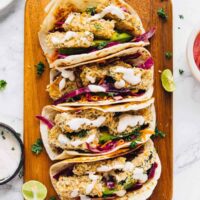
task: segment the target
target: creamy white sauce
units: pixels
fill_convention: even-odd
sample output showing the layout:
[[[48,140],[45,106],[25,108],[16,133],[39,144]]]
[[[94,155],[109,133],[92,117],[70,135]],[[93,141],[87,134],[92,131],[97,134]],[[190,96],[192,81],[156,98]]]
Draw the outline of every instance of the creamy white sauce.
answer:
[[[135,168],[133,175],[133,179],[138,180],[142,183],[146,182],[148,179],[148,178],[147,174],[145,174],[143,169],[141,168]]]
[[[123,79],[132,85],[135,85],[140,83],[141,81],[141,74],[139,74],[135,75],[134,70],[135,69],[130,68],[126,68],[121,66],[117,66],[119,67],[116,67],[115,72],[120,73],[124,74],[123,75]]]
[[[63,41],[61,40],[60,39],[56,37],[52,37],[51,39],[52,43],[56,45],[57,44],[59,44]]]
[[[91,76],[87,74],[86,77],[87,80],[91,83],[95,83],[96,79],[96,78]]]
[[[92,181],[92,183],[87,186],[86,189],[86,194],[90,194],[94,187],[99,177],[100,176],[94,175],[94,172],[90,172],[89,175],[89,179],[93,180]]]
[[[72,191],[71,194],[72,199],[73,198],[78,197],[79,193],[78,194],[79,190],[76,189]]]
[[[66,24],[70,24],[75,16],[75,13],[70,13],[65,21]]]
[[[72,31],[68,31],[65,35],[63,40],[66,41],[67,41],[77,36],[78,34],[77,33]]]
[[[140,115],[132,115],[128,114],[124,114],[120,116],[119,123],[117,129],[118,132],[120,133],[125,131],[127,127],[135,127],[136,125],[140,125],[144,124],[144,117]]]
[[[121,81],[116,81],[114,84],[115,88],[119,89],[124,88],[125,84],[125,81],[123,80],[119,80]]]
[[[85,124],[86,125],[90,125],[96,127],[100,127],[104,122],[106,118],[102,116],[98,117],[96,120],[92,120],[85,118],[75,118],[71,120],[68,123],[67,121],[67,126],[68,124],[70,128],[75,131],[79,129],[81,126]]]
[[[129,161],[125,163],[124,167],[124,171],[133,171],[134,167],[135,167],[133,163]]]
[[[122,10],[118,7],[114,5],[110,4],[112,5],[107,6],[101,13],[96,14],[90,18],[89,17],[89,21],[96,20],[98,20],[102,18],[109,13],[111,13],[113,15],[117,16],[119,19],[124,20],[125,18],[125,16],[123,10]]]
[[[124,196],[126,194],[126,190],[121,190],[114,193],[116,194],[116,195],[120,197]]]
[[[63,134],[59,134],[58,139],[59,142],[64,145],[71,145],[75,147],[77,147],[85,143],[92,143],[95,139],[96,135],[95,134],[91,135],[85,140],[77,140],[77,139],[74,141],[72,141]]]
[[[80,195],[80,200],[90,200],[92,199],[84,195]]]
[[[106,92],[106,89],[104,87],[96,85],[88,85],[89,90],[92,92]]]
[[[65,87],[66,81],[64,77],[59,83],[59,90],[62,91]]]
[[[1,130],[0,128],[0,180],[3,179],[5,179],[13,175],[17,168],[18,168],[21,158],[21,150],[17,140],[13,135],[6,130],[2,128]]]
[[[71,80],[69,81],[74,81],[75,80],[75,76],[73,71],[64,69],[60,69],[59,71],[61,72],[61,76],[64,78]]]

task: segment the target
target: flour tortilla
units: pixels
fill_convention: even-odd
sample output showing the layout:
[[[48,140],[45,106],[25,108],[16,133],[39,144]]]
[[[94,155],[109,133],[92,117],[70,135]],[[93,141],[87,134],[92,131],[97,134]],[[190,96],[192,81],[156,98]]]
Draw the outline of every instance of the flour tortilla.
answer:
[[[155,113],[154,100],[153,98],[146,102],[121,104],[113,106],[90,107],[74,107],[52,106],[48,106],[44,107],[42,112],[42,116],[50,120],[51,121],[53,121],[54,117],[57,113],[70,111],[75,110],[91,109],[91,108],[99,110],[105,112],[120,112],[131,111],[131,110],[135,111],[143,109],[149,107],[150,110],[151,108],[152,116],[152,120],[147,129],[153,130],[154,131],[155,129],[156,115]],[[49,144],[48,139],[48,132],[49,130],[47,126],[42,122],[40,122],[40,129],[41,135],[45,149],[51,160],[61,160],[66,159],[71,157],[84,156],[89,157],[108,154],[111,155],[118,150],[123,148],[127,148],[130,146],[131,142],[127,142],[120,146],[118,146],[112,150],[108,152],[100,153],[102,154],[96,153],[81,153],[75,150],[65,150],[61,153],[59,153],[55,152]],[[137,145],[140,145],[145,143],[150,138],[152,134],[145,134],[141,137],[141,141],[137,141]]]
[[[100,161],[117,157],[122,156],[131,152],[129,151],[125,152],[118,152],[115,154],[110,156],[110,155],[101,156],[93,157],[87,157],[75,158],[62,161],[55,164],[51,166],[50,171],[50,176],[53,186],[57,193],[58,193],[56,186],[57,180],[53,177],[57,174],[67,168],[76,163],[88,163],[93,162]],[[160,159],[157,153],[155,151],[156,157],[156,163],[158,164],[158,168],[157,166],[154,177],[146,182],[141,189],[134,191],[128,192],[125,196],[120,198],[120,197],[114,199],[121,200],[147,200],[152,194],[157,184],[161,174],[161,164]],[[154,145],[151,139],[144,145],[147,145],[147,148]],[[60,197],[61,200],[67,200],[64,198]]]
[[[95,60],[85,62],[74,65],[62,67],[59,67],[51,69],[50,78],[50,85],[53,81],[52,74],[56,74],[57,72],[57,70],[65,69],[69,69],[82,66],[85,65],[94,63],[103,62],[108,60],[122,57],[127,56],[134,55],[132,54],[140,53],[144,58],[143,62],[147,61],[144,59],[150,58],[151,56],[150,52],[144,48],[142,47],[132,47],[134,48],[125,49],[115,54],[113,54],[103,58],[99,58]],[[119,103],[134,102],[145,101],[151,98],[152,97],[154,88],[153,87],[153,81],[151,85],[150,85],[148,90],[143,94],[139,96],[127,97],[120,100],[116,100],[112,99],[100,101],[92,102],[78,102],[62,103],[63,106],[93,106],[117,104]],[[154,65],[150,68],[152,69],[147,69],[152,71],[152,76],[154,76]],[[142,60],[143,59],[139,57],[138,60]]]
[[[87,61],[105,57],[106,56],[113,54],[128,48],[148,45],[150,43],[147,41],[133,42],[124,43],[97,51],[94,52],[77,55],[73,55],[69,56],[64,59],[58,59],[52,63],[51,58],[54,53],[55,49],[50,49],[46,44],[45,39],[46,41],[46,37],[49,32],[53,28],[56,21],[55,14],[55,13],[59,12],[60,8],[66,11],[66,13],[70,13],[72,11],[69,9],[71,5],[72,6],[81,11],[85,11],[88,7],[94,7],[105,2],[107,2],[107,0],[60,0],[54,1],[56,0],[51,0],[49,4],[46,8],[47,15],[44,20],[41,26],[41,28],[38,34],[40,43],[43,50],[51,67],[58,67],[63,65],[68,66],[73,65]],[[126,8],[129,12],[131,15],[135,16],[139,24],[138,29],[141,30],[141,34],[145,33],[142,23],[138,15],[134,9],[129,5],[122,0],[110,0],[111,4]]]

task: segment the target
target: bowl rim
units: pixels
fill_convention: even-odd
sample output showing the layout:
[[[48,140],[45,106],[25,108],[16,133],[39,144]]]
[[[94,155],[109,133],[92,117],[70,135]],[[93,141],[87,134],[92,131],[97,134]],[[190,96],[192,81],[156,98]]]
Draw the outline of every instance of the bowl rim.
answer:
[[[6,184],[7,183],[13,179],[18,174],[22,167],[24,162],[24,146],[22,141],[18,134],[13,128],[8,125],[1,122],[0,123],[0,127],[2,127],[8,131],[9,133],[13,134],[13,135],[17,140],[21,150],[21,156],[20,161],[17,168],[13,174],[6,179],[0,182],[0,185]]]
[[[196,64],[195,59],[194,61],[194,56],[193,49],[195,41],[197,36],[200,32],[200,24],[197,24],[193,30],[192,31],[188,39],[187,46],[187,53],[186,57],[187,57],[188,64],[193,75],[199,82],[200,80],[200,70]]]

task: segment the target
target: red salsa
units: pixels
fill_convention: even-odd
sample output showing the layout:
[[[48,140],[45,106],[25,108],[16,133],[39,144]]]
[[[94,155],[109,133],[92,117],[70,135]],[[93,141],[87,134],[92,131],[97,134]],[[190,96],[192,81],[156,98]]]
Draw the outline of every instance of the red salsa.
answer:
[[[194,58],[195,62],[199,69],[200,71],[200,33],[199,33],[196,38],[194,44],[193,50]]]

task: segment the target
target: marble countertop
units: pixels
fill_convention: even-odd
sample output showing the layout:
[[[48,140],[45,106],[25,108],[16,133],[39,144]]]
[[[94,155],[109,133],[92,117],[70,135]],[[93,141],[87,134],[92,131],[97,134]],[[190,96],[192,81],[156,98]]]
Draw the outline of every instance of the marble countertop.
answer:
[[[186,44],[190,33],[196,23],[200,23],[200,14],[199,10],[200,4],[200,0],[174,0],[173,4],[174,10],[174,75],[177,89],[174,93],[174,196],[174,200],[200,200],[200,192],[199,188],[200,182],[200,98],[200,83],[193,78],[187,64],[186,57]],[[6,90],[0,92],[0,121],[8,124],[15,128],[17,132],[22,133],[23,131],[23,30],[24,0],[18,0],[12,7],[9,15],[0,16],[0,30],[1,34],[0,41],[0,79],[5,79],[8,83]],[[13,181],[6,185],[0,187],[0,200],[21,200],[21,188],[22,180],[17,176]],[[184,69],[184,75],[179,75],[179,69]],[[180,19],[179,15],[183,15],[185,19]]]

